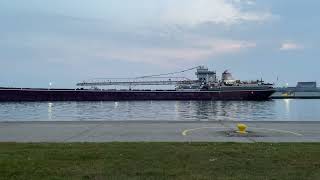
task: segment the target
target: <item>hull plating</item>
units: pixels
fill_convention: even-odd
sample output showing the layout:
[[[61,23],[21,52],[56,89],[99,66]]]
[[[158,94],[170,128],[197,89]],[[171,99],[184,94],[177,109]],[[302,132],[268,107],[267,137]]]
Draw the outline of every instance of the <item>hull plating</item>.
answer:
[[[225,91],[118,91],[84,90],[58,90],[36,89],[0,89],[0,101],[121,101],[144,100],[268,100],[275,91],[273,89],[259,90],[247,90]]]

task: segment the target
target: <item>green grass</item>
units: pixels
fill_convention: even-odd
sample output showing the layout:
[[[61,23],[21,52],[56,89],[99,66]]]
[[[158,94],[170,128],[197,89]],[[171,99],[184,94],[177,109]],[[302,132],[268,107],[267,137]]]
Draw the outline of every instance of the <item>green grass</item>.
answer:
[[[129,179],[137,180],[140,179],[179,179],[183,180],[194,179],[263,179],[279,179],[283,180],[302,179],[320,179],[320,144],[304,143],[256,143],[252,144],[238,143],[70,143],[49,143],[30,144],[18,143],[0,143],[0,179],[24,179],[28,180],[59,179]]]

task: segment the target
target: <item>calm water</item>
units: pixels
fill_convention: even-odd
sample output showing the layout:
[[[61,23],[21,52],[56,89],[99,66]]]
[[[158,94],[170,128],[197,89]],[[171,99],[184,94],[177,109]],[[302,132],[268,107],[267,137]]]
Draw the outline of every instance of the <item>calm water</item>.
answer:
[[[226,120],[241,121],[245,120],[254,121],[266,121],[270,120],[277,121],[320,121],[320,100],[274,100],[262,102],[242,101],[151,101],[115,102],[34,102],[12,103],[0,103],[0,121],[94,121],[98,120],[103,121],[110,121],[129,120],[131,121],[140,120],[157,121],[155,120],[178,121],[209,121]]]

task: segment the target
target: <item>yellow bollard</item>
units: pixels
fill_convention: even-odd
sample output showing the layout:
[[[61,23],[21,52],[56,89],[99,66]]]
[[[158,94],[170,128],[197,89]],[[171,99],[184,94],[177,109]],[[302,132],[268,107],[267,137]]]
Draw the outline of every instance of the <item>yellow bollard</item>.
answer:
[[[246,134],[247,132],[246,133],[247,126],[244,124],[240,123],[238,124],[237,125],[238,131],[236,131],[237,133],[242,134]]]

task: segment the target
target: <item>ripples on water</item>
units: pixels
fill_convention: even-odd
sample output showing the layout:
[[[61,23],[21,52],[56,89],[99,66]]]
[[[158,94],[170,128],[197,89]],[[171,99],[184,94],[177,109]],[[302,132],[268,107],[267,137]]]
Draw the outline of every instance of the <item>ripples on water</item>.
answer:
[[[0,121],[101,121],[140,120],[155,121],[159,120],[172,121],[220,121],[218,120],[244,121],[319,121],[320,115],[320,100],[273,100],[269,101],[139,101],[117,102],[24,102],[16,103],[12,102],[4,103],[0,103]]]

